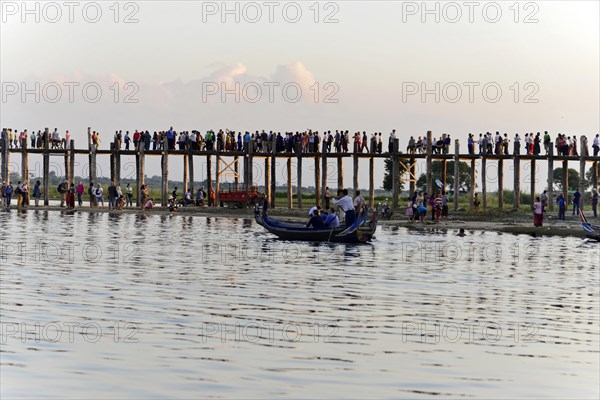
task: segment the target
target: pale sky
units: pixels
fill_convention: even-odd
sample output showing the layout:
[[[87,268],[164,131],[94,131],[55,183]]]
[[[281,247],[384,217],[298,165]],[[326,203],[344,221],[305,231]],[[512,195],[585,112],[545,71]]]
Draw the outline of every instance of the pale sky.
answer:
[[[27,2],[31,14],[24,14],[22,2],[1,1],[0,76],[2,83],[0,126],[28,130],[46,127],[70,130],[78,148],[83,146],[88,125],[104,134],[104,148],[116,129],[180,130],[229,128],[235,130],[272,130],[337,129],[382,131],[385,139],[393,128],[399,132],[402,149],[411,135],[448,133],[463,140],[465,153],[467,134],[498,130],[509,134],[548,130],[554,136],[559,132],[591,137],[600,131],[599,112],[599,1],[473,2],[472,9],[463,2],[426,2],[426,7],[434,13],[423,14],[423,2],[368,1],[304,2],[226,2],[231,14],[223,14],[224,2],[174,1],[119,2],[118,16],[113,2],[74,2],[71,19],[66,3]],[[233,93],[221,98],[221,84],[232,89],[237,81],[242,92],[238,104]],[[158,163],[149,163],[147,175],[159,174]],[[174,179],[180,179],[179,162],[172,161]],[[359,186],[368,187],[365,162]],[[298,102],[291,103],[297,86],[303,89]],[[347,165],[346,185],[351,184],[351,164]],[[377,181],[383,176],[383,163],[378,164]],[[57,88],[61,89],[62,98],[53,104]],[[498,88],[503,92],[497,102],[492,102]],[[306,174],[305,185],[312,185],[312,174]],[[431,91],[423,100],[420,91],[424,88]],[[273,102],[269,101],[269,84],[273,89]],[[257,86],[263,94],[255,103]],[[457,86],[463,95],[455,102]],[[103,92],[93,104],[97,88]],[[289,85],[286,99],[281,87]],[[22,96],[24,87],[33,93]],[[291,23],[301,10],[298,23]],[[137,22],[123,23],[126,17]],[[99,9],[99,22],[93,22]]]

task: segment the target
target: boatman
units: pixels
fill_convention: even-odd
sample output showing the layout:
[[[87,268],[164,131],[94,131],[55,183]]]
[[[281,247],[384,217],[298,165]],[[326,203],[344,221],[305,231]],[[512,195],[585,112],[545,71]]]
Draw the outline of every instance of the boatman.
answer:
[[[355,222],[356,216],[352,199],[348,194],[348,189],[338,190],[338,199],[332,199],[333,204],[338,206],[345,214],[345,222],[347,227],[351,226]]]

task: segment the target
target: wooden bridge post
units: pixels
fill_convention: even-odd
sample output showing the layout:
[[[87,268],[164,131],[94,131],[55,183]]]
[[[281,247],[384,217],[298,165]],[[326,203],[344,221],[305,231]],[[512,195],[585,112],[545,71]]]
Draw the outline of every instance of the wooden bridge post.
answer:
[[[432,132],[427,130],[427,137],[426,160],[426,184],[427,196],[431,196],[433,191],[432,172]]]
[[[547,192],[548,200],[548,208],[550,212],[554,211],[554,204],[553,181],[554,157],[553,150],[554,152],[554,147],[552,142],[549,143],[548,158],[548,173],[547,186],[548,194]]]
[[[513,180],[514,178],[513,186],[514,190],[513,197],[513,210],[515,211],[519,210],[520,206],[520,193],[521,189],[520,174],[520,154],[513,154]]]
[[[409,181],[410,179],[409,187],[410,195],[412,196],[416,191],[416,163],[414,158],[411,158],[410,160],[409,173],[410,171]]]
[[[163,137],[163,147],[161,159],[162,178],[161,181],[161,204],[164,208],[168,206],[168,190],[169,192],[168,183],[168,153],[169,149],[168,136],[165,134]],[[141,145],[138,147],[142,147]]]
[[[183,156],[183,191],[185,194],[189,188],[189,151],[186,151],[184,155]]]
[[[318,150],[317,150],[314,161],[314,165],[315,171],[314,170],[315,182],[315,197],[316,205],[324,207],[324,204],[322,204],[321,187],[321,173],[320,169],[321,165],[321,162]]]
[[[114,143],[114,158],[115,166],[114,177],[115,185],[119,186],[121,181],[121,150],[117,143]],[[142,147],[144,146],[139,146]]]
[[[503,159],[501,154],[498,160],[498,207],[501,212],[503,209]]]
[[[21,166],[21,180],[23,183],[27,183],[27,186],[29,186],[28,159],[28,153],[27,148],[28,142],[28,138],[23,138],[20,143],[21,147],[21,155],[22,159]]]
[[[116,175],[115,170],[116,172],[116,155],[115,157],[116,149],[116,143],[112,142],[110,144],[109,142],[110,148],[110,179],[111,183],[115,183]]]
[[[358,155],[357,150],[356,151],[353,155],[353,189],[355,194],[359,189],[358,177],[359,171],[359,159]]]
[[[598,188],[599,174],[599,165],[598,161],[594,161],[593,164],[593,171],[594,171],[593,175],[594,179],[593,186],[598,192],[599,186]]]
[[[447,158],[446,160],[445,158],[441,160],[441,169],[442,167],[441,174],[441,180],[444,190],[447,186]]]
[[[141,187],[144,183],[145,167],[145,149],[142,145],[136,153],[136,204],[138,207],[142,207],[141,200]]]
[[[470,205],[470,209],[473,210],[474,208],[474,196],[476,192],[476,160],[472,158],[471,162],[470,171],[470,200],[469,198]]]
[[[70,155],[70,164],[69,168],[70,174],[70,182],[75,183],[75,148],[74,141],[72,138],[70,141],[69,151]]]
[[[49,205],[49,174],[50,170],[49,153],[49,129],[45,128],[44,134],[43,149],[43,183],[44,201],[44,205],[47,206]],[[94,158],[94,168],[95,166],[95,150],[93,150]],[[88,127],[88,135],[90,129]],[[92,166],[90,164],[90,172]],[[91,154],[90,157],[91,160]],[[95,175],[95,169],[94,172]]]
[[[340,152],[337,156],[337,181],[338,189],[343,189],[344,187],[344,170],[343,159]]]
[[[64,159],[65,175],[65,179],[68,183],[70,188],[70,185],[72,181],[72,175],[70,169],[70,151],[65,147],[64,152]],[[65,146],[67,146],[66,142]]]
[[[89,180],[90,184],[98,185],[97,178],[96,157],[96,146],[92,142],[92,138],[91,127],[88,127],[88,136],[89,158]],[[45,146],[49,145],[48,144],[48,133],[46,130],[45,135],[46,135]]]
[[[0,145],[1,149],[1,154],[2,158],[0,170],[0,174],[2,178],[2,181],[9,182],[8,164],[9,152],[8,150],[9,148],[8,144],[9,136],[7,129],[3,129],[0,137],[1,141]]]
[[[398,154],[399,146],[399,139],[393,139],[392,146],[392,152],[391,156],[392,164],[392,206],[393,210],[397,210],[399,206],[399,185],[400,181],[399,170],[399,152]]]
[[[288,208],[291,209],[293,208],[293,197],[292,176],[292,160],[291,156],[287,158],[287,192]]]
[[[532,207],[535,201],[536,187],[536,161],[535,156],[531,156],[534,157],[531,161],[531,174],[530,185],[531,201],[530,203]]]
[[[209,205],[211,200],[210,199],[210,189],[211,191],[213,185],[212,174],[212,156],[211,154],[207,154],[206,175],[206,186],[207,199],[205,199],[205,204]],[[246,159],[244,157],[244,164]]]
[[[248,146],[247,160],[247,164],[246,183],[245,181],[248,191],[253,184],[253,160],[254,146],[254,142],[251,141]]]
[[[22,158],[21,167],[21,181],[28,186],[26,187],[30,188],[29,166],[27,149],[28,147],[28,142],[29,138],[27,136],[21,140],[21,154]],[[27,197],[24,202],[25,204],[29,204],[29,197],[31,190],[27,191]]]
[[[321,192],[324,197],[328,186],[328,169],[327,156],[326,147],[324,143],[323,142],[322,149],[322,158],[321,163],[322,161],[321,176],[322,176],[321,181]]]
[[[459,207],[460,174],[460,158],[459,154],[460,146],[459,141],[457,138],[455,141],[455,146],[454,169],[454,197],[453,195],[454,210],[457,211]],[[448,191],[444,185],[444,189],[448,194]]]
[[[579,192],[581,193],[580,202],[580,209],[583,210],[585,203],[585,187],[584,183],[585,179],[585,172],[587,152],[587,146],[585,146],[587,140],[586,136],[581,135],[580,138],[580,165],[579,178],[580,176],[579,183]]]
[[[194,181],[194,174],[193,157],[193,153],[192,146],[190,146],[188,150],[188,158],[187,162],[188,172],[188,189],[189,189],[192,196],[192,198],[195,202],[195,198],[194,188],[195,190]]]
[[[369,197],[370,201],[369,204],[370,208],[374,208],[375,206],[374,192],[375,188],[374,177],[374,159],[371,155],[369,158]]]
[[[302,207],[302,156],[301,152],[298,152],[297,155],[297,200],[298,202],[297,206],[300,210]]]
[[[234,169],[235,175],[234,182],[235,190],[238,191],[239,191],[239,156],[234,156]]]
[[[481,177],[482,181],[482,198],[481,200],[484,211],[485,210],[487,209],[487,190],[486,183],[487,179],[486,174],[486,164],[487,156],[484,154],[481,159],[482,165]]]
[[[271,189],[272,189],[271,184],[271,162],[275,160],[268,154],[266,154],[265,159],[264,181],[266,198],[269,203],[272,196]],[[263,146],[267,147],[266,142]]]
[[[563,178],[563,187],[562,189],[563,195],[565,202],[568,202],[568,187],[569,183],[568,174],[568,160],[564,159],[562,164],[563,164],[562,168]]]
[[[277,136],[273,135],[273,140],[271,146],[271,168],[270,172],[271,176],[271,182],[270,180],[271,187],[269,200],[271,209],[274,209],[276,206],[276,168],[277,164],[276,153],[277,153],[276,148],[276,137]],[[269,173],[269,171],[266,172]]]
[[[220,203],[221,179],[221,160],[220,151],[215,146],[212,151],[215,155],[216,160],[215,189],[215,204],[213,205],[220,207]],[[251,185],[246,185],[247,190],[249,190]]]

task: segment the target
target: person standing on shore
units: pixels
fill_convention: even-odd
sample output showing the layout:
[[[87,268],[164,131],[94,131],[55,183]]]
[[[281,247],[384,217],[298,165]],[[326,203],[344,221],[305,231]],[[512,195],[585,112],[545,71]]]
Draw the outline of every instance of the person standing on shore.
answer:
[[[35,206],[38,207],[39,207],[39,201],[41,197],[42,194],[41,189],[41,184],[40,180],[37,180],[34,186],[33,193],[33,194],[35,201]]]
[[[95,194],[95,190],[93,182],[90,182],[90,185],[88,189],[88,194],[90,197],[89,202],[90,200],[90,208],[93,208],[95,205],[96,198]]]
[[[561,194],[563,193],[559,194],[556,200],[559,209],[558,210],[558,219],[561,220],[565,220],[566,207],[566,203],[563,194]]]
[[[74,182],[73,181],[70,185],[68,192],[67,208],[75,209],[75,196],[76,190]]]
[[[102,205],[102,207],[104,207],[103,196],[103,188],[102,188],[100,183],[98,183],[95,191],[96,201],[96,205],[98,206]]]
[[[146,184],[142,184],[140,190],[140,201],[142,209],[146,208],[146,203],[148,199],[149,195],[148,189]]]
[[[573,201],[572,199],[573,207],[573,214],[571,215],[575,215],[579,213],[579,209],[581,194],[577,189],[573,196]]]
[[[130,183],[128,183],[126,187],[126,203],[128,207],[132,207],[132,199],[133,191]]]
[[[6,199],[5,194],[6,184],[3,180],[1,187],[0,188],[1,206],[4,208],[6,205]]]
[[[537,227],[542,227],[543,221],[543,206],[540,197],[536,197],[536,200],[533,206],[534,216],[534,226]]]
[[[68,190],[68,182],[64,181],[57,186],[57,192],[59,193],[61,198],[60,207],[64,207],[66,198],[66,194]]]
[[[441,214],[442,220],[448,221],[449,208],[448,204],[449,200],[448,198],[448,194],[443,189],[441,198],[442,200],[442,210]]]
[[[85,190],[83,183],[80,181],[77,187],[77,193],[78,205],[80,208],[83,204],[83,194]]]
[[[211,187],[209,193],[209,206],[213,207],[215,206],[215,202],[216,196],[214,189]]]
[[[541,196],[541,201],[542,207],[544,214],[548,203],[548,199],[547,190],[544,190]]]
[[[116,207],[116,200],[117,196],[116,187],[114,182],[111,182],[111,184],[108,188],[108,206],[109,210],[117,208]]]
[[[414,222],[414,214],[413,203],[412,199],[409,199],[407,206],[406,213],[409,222]]]
[[[594,189],[596,188],[592,189],[591,198],[591,204],[594,217],[597,217],[597,210],[599,195],[596,189]]]
[[[328,186],[327,188],[326,186],[324,195],[325,205],[325,209],[328,210],[329,210],[330,206],[330,202],[331,196],[330,191]]]
[[[594,139],[593,143],[594,157],[598,156],[598,155],[600,151],[600,135],[598,134],[597,134]]]
[[[442,196],[441,196],[439,192],[437,192],[435,197],[433,207],[435,215],[435,219],[436,223],[439,223],[440,218],[442,214],[443,204]]]
[[[477,192],[476,194],[475,192],[473,200],[473,204],[476,212],[477,211],[479,210],[480,203]]]
[[[11,182],[10,180],[6,186],[5,185],[4,191],[4,195],[6,204],[6,208],[7,210],[10,209],[10,206],[13,193],[14,190]]]
[[[204,207],[204,196],[203,187],[202,187],[198,189],[196,196],[196,205],[202,207]]]
[[[16,193],[18,197],[17,200],[17,207],[20,208],[22,207],[23,203],[24,196],[23,193],[23,183],[20,181],[18,181],[16,189]]]

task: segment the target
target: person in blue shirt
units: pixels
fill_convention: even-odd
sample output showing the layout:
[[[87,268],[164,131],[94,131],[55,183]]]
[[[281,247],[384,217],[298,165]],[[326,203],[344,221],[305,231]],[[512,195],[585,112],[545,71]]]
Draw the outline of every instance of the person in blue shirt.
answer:
[[[5,199],[6,203],[6,208],[10,210],[11,200],[14,190],[12,184],[13,183],[9,181],[4,190]]]
[[[572,215],[578,214],[579,213],[579,209],[581,194],[577,189],[575,193],[574,192],[572,203],[573,201],[573,213]]]
[[[559,195],[556,200],[557,203],[559,208],[558,213],[558,219],[561,220],[565,220],[565,218],[566,204],[564,199],[563,194],[559,194]]]
[[[329,215],[328,213],[325,217],[324,223],[325,227],[330,228],[338,228],[340,225],[339,219],[333,207],[332,206],[329,210]]]
[[[315,209],[311,218],[307,224],[306,227],[311,227],[311,226],[316,229],[322,229],[323,227],[323,221],[321,217],[319,216],[319,212]]]

